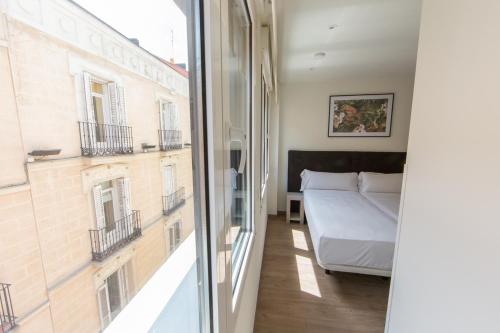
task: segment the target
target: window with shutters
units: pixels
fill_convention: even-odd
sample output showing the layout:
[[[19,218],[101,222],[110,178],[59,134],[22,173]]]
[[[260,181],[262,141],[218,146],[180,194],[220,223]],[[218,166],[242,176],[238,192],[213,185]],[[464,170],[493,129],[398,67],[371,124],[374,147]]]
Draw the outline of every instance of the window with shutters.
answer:
[[[117,179],[102,182],[94,186],[93,190],[94,204],[96,220],[96,228],[90,231],[93,259],[99,261],[103,260],[127,244],[141,235],[141,229],[139,211],[132,211],[130,203],[130,183],[128,178],[119,178]]]
[[[168,253],[169,255],[175,251],[181,243],[182,241],[182,223],[180,220],[168,227],[168,234],[169,248]]]
[[[163,173],[164,185],[164,194],[168,196],[169,195],[173,194],[176,190],[176,175],[175,168],[176,168],[174,164],[172,164],[163,167],[164,175]]]
[[[165,100],[161,99],[159,103],[160,107],[160,127],[159,131],[160,143],[160,149],[164,151],[183,148],[182,137],[182,133],[180,127],[180,114],[179,109],[177,104],[172,101]]]
[[[131,128],[127,126],[127,121],[125,109],[124,91],[123,87],[114,82],[99,78],[87,72],[83,72],[82,76],[83,80],[85,107],[82,119],[79,123],[81,140],[82,155],[100,155],[121,153],[121,154],[133,153],[133,141]]]
[[[116,125],[126,125],[126,117],[124,105],[124,89],[115,82],[111,82],[97,77],[84,71],[83,75],[86,105],[86,113],[87,121],[99,124]]]
[[[133,290],[132,271],[132,266],[130,261],[115,271],[107,277],[97,291],[97,295],[102,329],[106,328],[109,324],[118,314],[128,302],[132,295]]]
[[[177,106],[174,102],[162,100],[160,101],[161,127],[162,130],[180,130],[180,119],[179,110]]]

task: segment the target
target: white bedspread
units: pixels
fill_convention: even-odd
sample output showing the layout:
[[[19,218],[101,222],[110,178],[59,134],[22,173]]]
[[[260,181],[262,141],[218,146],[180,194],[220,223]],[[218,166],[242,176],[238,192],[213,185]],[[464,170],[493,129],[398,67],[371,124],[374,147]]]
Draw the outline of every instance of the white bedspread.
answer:
[[[378,208],[389,216],[396,221],[398,220],[399,209],[400,199],[400,193],[386,193],[364,192],[360,192],[364,197]]]
[[[395,220],[383,213],[358,192],[327,190],[305,190],[304,195],[304,205],[310,232],[317,260],[322,267],[328,268],[328,265],[342,265],[390,271],[392,266],[397,224]]]

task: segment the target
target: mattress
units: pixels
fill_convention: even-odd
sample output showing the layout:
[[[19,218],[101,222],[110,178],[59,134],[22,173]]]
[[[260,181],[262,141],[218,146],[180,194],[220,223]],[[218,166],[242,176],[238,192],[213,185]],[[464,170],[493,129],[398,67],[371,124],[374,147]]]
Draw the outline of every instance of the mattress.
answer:
[[[364,192],[360,192],[363,197],[364,197],[379,209],[383,212],[390,216],[390,217],[396,221],[398,220],[399,209],[400,199],[400,193],[386,193]]]
[[[318,263],[323,267],[329,269],[330,266],[348,266],[390,271],[392,266],[397,224],[395,220],[381,211],[358,192],[327,190],[304,190],[304,205],[312,241]]]

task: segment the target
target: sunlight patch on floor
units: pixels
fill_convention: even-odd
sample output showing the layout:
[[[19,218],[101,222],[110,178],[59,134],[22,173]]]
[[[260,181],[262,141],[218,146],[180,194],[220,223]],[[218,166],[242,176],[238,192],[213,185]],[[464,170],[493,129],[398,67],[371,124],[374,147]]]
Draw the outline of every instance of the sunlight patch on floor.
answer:
[[[301,291],[302,291],[317,297],[322,297],[318,284],[315,272],[314,271],[313,263],[311,259],[300,255],[296,255],[296,260],[297,268],[299,279],[300,287]]]
[[[292,233],[294,246],[295,248],[300,249],[305,251],[309,251],[308,245],[306,239],[306,237],[304,231],[292,229]]]

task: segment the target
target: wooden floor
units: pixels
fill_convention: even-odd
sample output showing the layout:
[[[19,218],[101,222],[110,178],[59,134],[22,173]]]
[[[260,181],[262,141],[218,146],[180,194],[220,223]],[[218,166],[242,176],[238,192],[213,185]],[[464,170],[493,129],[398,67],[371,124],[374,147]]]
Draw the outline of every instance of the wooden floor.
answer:
[[[324,332],[334,333],[343,332],[383,332],[389,288],[389,280],[373,276],[334,272],[330,275],[326,275],[316,262],[307,226],[298,224],[286,224],[284,216],[269,217],[261,275],[254,331],[256,333],[298,333],[305,332],[309,333]]]

